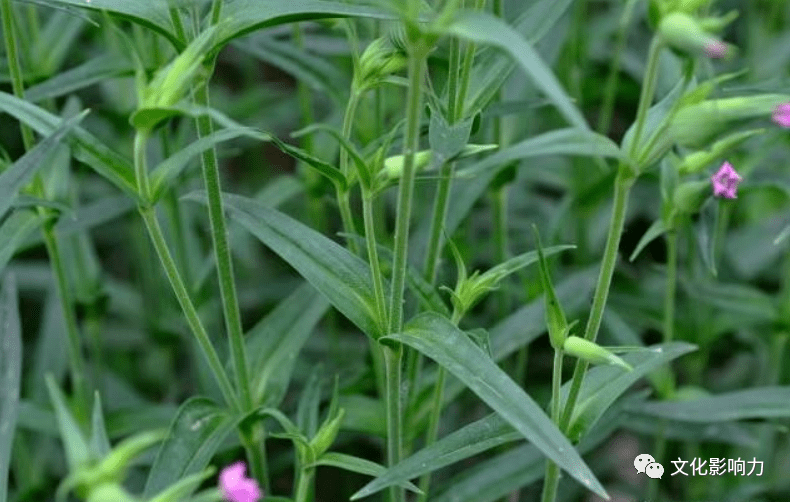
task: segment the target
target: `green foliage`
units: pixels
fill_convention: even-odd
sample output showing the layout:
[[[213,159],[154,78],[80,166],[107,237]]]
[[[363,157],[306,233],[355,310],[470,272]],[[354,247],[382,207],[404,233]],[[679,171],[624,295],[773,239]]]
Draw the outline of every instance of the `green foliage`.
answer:
[[[788,168],[788,15],[777,1],[742,2],[730,13],[725,1],[701,0],[602,2],[555,0],[442,1],[409,0],[1,0],[0,84],[0,277],[0,502],[73,499],[94,502],[220,502],[222,469],[244,458],[246,473],[271,502],[366,500],[396,502],[584,501],[595,495],[642,500],[788,500],[789,339]],[[671,459],[754,458],[764,462],[765,475],[635,479],[631,459],[614,458],[615,450],[649,453],[669,471]],[[727,161],[742,179],[736,200],[714,195],[711,176]]]

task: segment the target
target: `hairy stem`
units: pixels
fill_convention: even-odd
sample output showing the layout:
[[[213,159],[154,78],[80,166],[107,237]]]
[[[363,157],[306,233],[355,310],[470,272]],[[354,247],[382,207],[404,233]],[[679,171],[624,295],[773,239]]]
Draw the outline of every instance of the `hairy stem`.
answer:
[[[190,298],[169,250],[164,236],[153,207],[145,208],[141,207],[139,210],[150,236],[153,245],[184,314],[188,324],[200,347],[218,384],[226,402],[233,407],[238,407],[232,385],[214,348],[195,307]]]
[[[415,156],[418,146],[422,91],[422,79],[427,51],[420,41],[417,45],[410,48],[408,71],[409,86],[407,100],[407,113],[404,152],[404,166],[399,188],[395,237],[391,291],[387,333],[397,333],[401,330],[403,322],[403,307],[408,248],[408,241],[415,177]],[[403,348],[400,344],[396,347],[385,347],[386,381],[387,388],[388,448],[388,465],[395,465],[401,459],[401,437],[402,439],[400,408],[401,365],[403,353]],[[390,490],[391,502],[404,502],[404,488],[394,485]]]
[[[348,190],[344,191],[336,187],[336,193],[344,232],[353,236],[357,234],[351,210],[350,202],[349,198],[350,194]],[[344,113],[344,117],[341,134],[345,139],[350,140],[356,111],[361,97],[360,93],[355,90],[353,90],[350,96]],[[344,148],[340,148],[340,169],[342,174],[348,179],[350,169],[348,152]],[[353,237],[347,240],[350,251],[355,254],[359,254],[360,250],[357,242]]]
[[[207,194],[211,232],[214,251],[218,272],[221,297],[226,327],[228,334],[232,361],[241,403],[246,412],[254,406],[249,384],[244,338],[237,296],[227,229],[223,208],[219,172],[215,148],[209,148],[202,153],[203,179]],[[197,119],[198,137],[206,137],[212,133],[211,119],[206,116],[201,116]],[[195,97],[196,104],[209,107],[208,82],[198,87]]]
[[[560,417],[560,394],[562,378],[563,353],[562,349],[555,349],[553,365],[551,407],[551,418],[554,423],[558,424]],[[558,485],[559,473],[559,467],[553,462],[547,459],[545,478],[541,501],[544,502],[554,502],[556,497]]]
[[[402,429],[400,392],[401,376],[401,364],[404,345],[398,344],[398,346],[382,346],[385,365],[386,381],[386,404],[387,426],[387,456],[388,466],[392,467],[400,462],[401,458]],[[398,486],[391,486],[389,490],[390,502],[404,502],[405,498],[404,488]]]
[[[363,193],[363,211],[367,252],[373,281],[378,322],[380,329],[387,325],[387,316],[386,301],[382,275],[377,248],[376,235],[373,208],[373,195]]]
[[[637,160],[636,155],[641,142],[643,130],[647,116],[648,111],[653,100],[657,83],[657,77],[659,65],[659,57],[661,53],[662,43],[660,36],[654,36],[650,45],[646,73],[641,90],[636,119],[635,131],[629,153],[629,158],[633,160]]]
[[[296,490],[295,488],[294,502],[309,502],[310,489],[315,473],[315,468],[304,468],[300,467],[300,471],[298,476]]]

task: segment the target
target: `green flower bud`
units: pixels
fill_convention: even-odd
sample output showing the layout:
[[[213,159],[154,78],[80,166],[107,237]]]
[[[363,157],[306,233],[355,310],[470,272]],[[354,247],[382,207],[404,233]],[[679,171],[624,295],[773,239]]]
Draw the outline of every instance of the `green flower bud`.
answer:
[[[216,27],[212,27],[202,33],[178,56],[168,65],[157,72],[151,82],[141,92],[139,108],[166,108],[172,106],[185,97],[196,77],[201,74],[202,64],[208,51],[215,41]]]
[[[165,430],[138,434],[119,443],[113,450],[97,463],[91,463],[83,464],[73,470],[69,476],[59,485],[58,492],[64,494],[71,490],[84,498],[86,494],[92,493],[98,488],[104,486],[111,491],[110,485],[120,482],[124,477],[128,465],[145,450],[162,440],[166,435]]]
[[[357,92],[374,87],[380,84],[386,77],[399,71],[406,66],[406,58],[403,53],[393,46],[384,38],[378,38],[369,45],[360,57],[357,68],[354,75],[353,86]]]
[[[711,182],[708,180],[692,181],[680,184],[676,189],[673,198],[673,208],[677,214],[694,214],[698,212],[706,200],[711,194]]]
[[[725,154],[745,141],[749,138],[764,131],[763,129],[757,129],[736,133],[728,136],[714,143],[710,149],[695,152],[684,157],[678,166],[678,172],[682,175],[690,174],[699,172],[705,169],[715,161],[722,158]]]
[[[663,17],[659,24],[658,30],[665,42],[673,48],[691,55],[706,55],[712,58],[721,58],[726,56],[729,51],[728,45],[706,31],[698,19],[681,12],[673,12]]]
[[[632,371],[632,367],[619,357],[595,343],[576,336],[570,336],[564,341],[563,350],[569,354],[594,364],[605,364],[618,366],[628,371]]]
[[[764,116],[769,117],[777,106],[787,100],[787,96],[776,94],[761,95],[710,100],[703,101],[680,108],[672,118],[670,126],[670,134],[679,145],[692,148],[702,148],[706,146],[718,135],[733,125],[733,122]]]
[[[533,228],[536,239],[539,261],[540,278],[545,297],[545,320],[550,338],[551,345],[556,349],[562,348],[570,330],[563,310],[559,300],[557,297],[552,283],[537,227],[534,224]]]
[[[316,459],[321,457],[331,446],[334,442],[339,432],[345,410],[340,409],[334,418],[324,423],[310,442],[310,446]]]
[[[379,175],[391,180],[400,178],[402,176],[404,167],[404,155],[397,155],[386,158],[383,163],[383,168]],[[431,159],[432,153],[430,150],[424,150],[415,153],[414,162],[414,167],[418,172],[426,167]]]

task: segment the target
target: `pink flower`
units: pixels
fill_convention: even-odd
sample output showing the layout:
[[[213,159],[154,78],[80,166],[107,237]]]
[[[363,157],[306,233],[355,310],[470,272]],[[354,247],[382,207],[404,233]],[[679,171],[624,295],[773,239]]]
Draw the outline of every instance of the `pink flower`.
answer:
[[[224,498],[229,502],[257,502],[263,495],[256,480],[245,477],[246,465],[243,461],[239,461],[224,468],[219,475],[219,479],[220,489]]]
[[[776,107],[773,113],[772,118],[773,121],[780,126],[788,129],[791,121],[789,115],[790,102],[786,102],[781,104]]]
[[[736,190],[738,185],[742,180],[741,176],[738,175],[731,164],[726,161],[716,173],[711,178],[714,194],[716,196],[732,199],[736,199]]]
[[[728,51],[728,45],[716,39],[714,39],[709,42],[705,44],[704,51],[706,55],[710,58],[716,59],[720,59],[726,56]]]

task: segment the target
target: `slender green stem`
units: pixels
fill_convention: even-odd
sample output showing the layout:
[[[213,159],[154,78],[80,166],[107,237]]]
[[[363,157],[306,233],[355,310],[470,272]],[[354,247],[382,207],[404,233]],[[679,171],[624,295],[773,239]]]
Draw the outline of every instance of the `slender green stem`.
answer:
[[[186,34],[179,10],[174,7],[169,8],[169,13],[171,20],[175,33],[177,39],[182,41],[186,43],[187,41]]]
[[[677,235],[675,230],[672,230],[665,235],[667,254],[666,287],[665,291],[663,329],[664,339],[665,343],[671,342],[674,338],[675,310],[677,282]]]
[[[442,167],[434,202],[432,218],[424,269],[424,276],[429,283],[434,285],[436,278],[440,255],[442,250],[441,238],[447,214],[449,195],[451,187],[454,164],[445,162]],[[461,57],[459,40],[454,37],[450,41],[447,107],[447,117],[450,124],[455,123],[458,117],[458,110],[456,106],[457,93],[461,61]],[[422,369],[423,355],[416,350],[407,350],[406,372],[410,388],[410,401],[415,398],[414,391]]]
[[[336,187],[336,194],[344,232],[351,235],[357,235],[356,229],[350,206],[349,191],[343,191],[338,187]],[[354,119],[361,95],[358,91],[353,89],[348,101],[344,114],[341,134],[348,141],[351,137]],[[344,148],[340,148],[340,169],[342,174],[348,179],[350,169],[348,152]],[[359,254],[360,250],[356,240],[352,238],[348,240],[348,247],[354,254]]]
[[[215,257],[218,271],[221,297],[237,387],[240,394],[241,405],[249,411],[255,405],[250,390],[244,339],[234,276],[226,222],[223,207],[219,173],[215,148],[209,148],[202,153],[203,177],[207,195],[211,231]],[[197,119],[198,137],[206,137],[212,133],[211,119],[206,116],[201,116]],[[208,82],[199,87],[195,93],[195,100],[198,105],[208,107],[209,103]]]
[[[663,339],[664,343],[672,342],[674,336],[675,310],[677,283],[677,233],[676,229],[671,229],[665,236],[667,255],[666,284],[664,302],[663,333]],[[656,434],[653,452],[656,462],[663,463],[667,440],[665,433],[667,421],[663,420],[659,429]],[[648,500],[655,500],[659,492],[659,479],[650,479],[648,483],[648,490],[647,494]],[[669,381],[665,386],[663,378],[662,394],[672,395],[675,389],[675,381],[672,371],[668,371]]]
[[[437,372],[436,380],[432,400],[432,405],[425,442],[425,445],[428,446],[436,442],[441,414],[446,374],[444,367],[439,366]],[[419,488],[423,493],[418,498],[418,502],[427,502],[431,478],[430,471],[421,477],[419,483]]]
[[[212,147],[202,153],[202,173],[207,195],[211,233],[220,286],[220,292],[235,378],[240,401],[238,404],[242,410],[250,410],[256,406],[251,392],[248,372],[244,338],[233,270],[233,266],[224,212],[216,150]],[[255,477],[268,488],[269,480],[265,449],[265,432],[245,444]],[[206,137],[213,133],[211,119],[205,115],[196,118],[198,137]],[[208,81],[198,87],[193,97],[197,105],[209,107]],[[213,22],[219,18],[220,1],[214,1]]]
[[[667,426],[667,419],[662,419],[657,430],[652,451],[653,455],[657,462],[661,464],[663,462],[667,444],[667,439],[665,434],[665,430]],[[648,488],[646,496],[646,500],[651,501],[658,500],[659,490],[659,478],[653,478],[648,480]]]
[[[265,441],[266,435],[266,430],[262,422],[257,422],[252,426],[251,430],[242,432],[241,436],[243,444],[245,448],[252,472],[256,479],[262,480],[263,486],[265,493],[271,493],[271,488],[268,473],[266,454],[266,445]]]
[[[8,61],[8,65],[12,83],[12,89],[15,96],[24,100],[24,83],[21,66],[18,53],[16,32],[14,24],[14,14],[10,0],[2,0],[0,3],[0,9],[2,16],[2,22],[6,52]],[[24,123],[20,121],[20,128],[25,149],[29,150],[33,147],[35,139],[32,130]]]
[[[586,340],[595,341],[600,326],[609,292],[612,277],[617,260],[621,234],[624,226],[629,194],[634,178],[631,174],[628,167],[621,165],[615,183],[614,201],[611,220],[599,276],[594,294],[593,303],[584,334]],[[559,423],[561,430],[565,430],[569,423],[574,406],[579,393],[587,363],[579,359],[576,364],[569,393],[564,410]]]
[[[65,322],[68,340],[68,350],[71,373],[72,385],[82,418],[87,420],[89,407],[89,394],[88,383],[85,376],[85,367],[81,345],[81,339],[73,306],[74,304],[64,265],[61,256],[58,242],[55,236],[54,227],[54,221],[50,221],[45,224],[43,231],[45,244],[53,271],[57,292]]]
[[[603,259],[595,291],[591,312],[587,323],[584,337],[588,340],[595,341],[604,311],[617,258],[619,243],[625,220],[628,197],[634,178],[628,166],[621,164],[616,178],[613,210]],[[561,431],[566,431],[579,394],[586,369],[588,364],[579,358],[576,363],[568,396],[561,416],[558,425]],[[544,497],[541,502],[553,502],[557,489],[560,471],[555,464],[548,464],[544,482]]]
[[[600,134],[606,134],[610,129],[614,107],[615,99],[619,81],[619,75],[627,38],[627,30],[636,1],[637,0],[628,0],[625,6],[620,20],[619,25],[614,53],[611,59],[611,64],[605,86],[603,100],[597,129]]]
[[[465,48],[462,66],[461,69],[460,86],[456,102],[456,112],[458,116],[464,116],[465,111],[465,103],[467,92],[469,85],[471,71],[475,53],[476,45],[471,42],[467,42]],[[475,10],[480,11],[484,9],[487,0],[476,0],[475,6]]]
[[[458,115],[456,103],[458,94],[457,87],[458,89],[459,71],[461,62],[460,57],[460,43],[457,37],[453,37],[450,42],[449,61],[448,88],[448,94],[447,113],[448,119],[452,124],[457,119]]]
[[[224,0],[214,0],[212,5],[211,20],[211,25],[216,25],[220,20],[222,9],[222,5]]]
[[[401,378],[401,366],[403,350],[403,345],[399,344],[396,346],[382,346],[385,365],[386,379],[386,404],[387,426],[387,456],[388,466],[393,466],[399,463],[401,459],[402,430],[400,388]],[[404,502],[405,498],[404,488],[398,486],[391,486],[389,490],[390,502]]]
[[[442,249],[442,232],[445,226],[445,221],[447,217],[449,198],[455,166],[455,162],[452,161],[444,163],[440,171],[440,178],[435,197],[433,211],[430,233],[424,269],[425,271],[425,279],[432,285],[435,283],[439,260]]]
[[[228,404],[234,407],[238,407],[232,385],[214,348],[195,307],[190,298],[169,250],[160,225],[153,207],[146,208],[142,207],[139,210],[158,256],[179,303],[185,315],[188,324],[204,354],[219,386],[224,398]]]
[[[151,194],[149,178],[147,168],[146,149],[149,136],[149,132],[145,130],[137,130],[134,139],[133,151],[135,175],[138,192],[142,200],[149,204],[151,199]]]
[[[559,424],[561,407],[560,400],[560,394],[562,379],[563,352],[562,349],[555,349],[553,365],[551,405],[551,418],[555,424]],[[554,502],[556,497],[558,485],[559,473],[559,467],[553,462],[547,459],[546,466],[546,472],[541,501],[544,502]]]
[[[432,403],[429,419],[424,447],[431,445],[436,441],[438,434],[439,423],[442,413],[446,371],[444,367],[438,366],[436,378],[433,392]],[[418,502],[427,502],[431,478],[430,471],[421,477],[419,483],[419,487],[423,494],[419,496]],[[457,326],[463,316],[463,312],[454,309],[451,319],[452,324]]]
[[[364,193],[362,201],[366,244],[368,257],[373,281],[377,316],[380,328],[387,326],[387,316],[386,301],[380,264],[377,247],[375,226],[373,210],[373,194]]]
[[[180,267],[180,272],[189,292],[194,288],[194,272],[190,266],[189,254],[188,249],[184,218],[175,188],[171,188],[165,192],[163,199],[169,223],[169,227],[172,229],[175,248],[175,258]],[[164,157],[169,158],[172,154],[171,142],[166,128],[161,128],[160,137]]]
[[[388,332],[393,333],[400,331],[403,320],[403,301],[407,263],[408,241],[415,177],[415,156],[418,146],[422,91],[421,86],[425,60],[425,49],[412,49],[419,54],[410,54],[408,74],[409,84],[407,103],[407,114],[404,150],[404,165],[402,177],[399,184],[399,189],[395,235],[393,266],[393,276],[390,303],[389,328]]]
[[[503,263],[509,258],[508,239],[508,200],[509,184],[505,183],[495,188],[492,192],[493,220],[495,252],[496,259],[498,263]],[[512,297],[504,287],[499,295],[498,307],[500,316],[504,317],[511,307],[510,302]]]
[[[585,339],[595,341],[601,323],[618,254],[618,249],[625,221],[629,194],[636,177],[631,166],[620,163],[616,177],[613,209],[601,269],[594,294],[593,303],[584,334]],[[652,102],[658,76],[659,56],[662,47],[661,40],[656,35],[651,44],[649,57],[637,112],[635,133],[629,157],[634,160],[637,147],[641,142],[642,131],[651,101]],[[559,424],[561,430],[565,430],[568,426],[577,400],[587,366],[586,362],[578,359],[573,375],[569,393]],[[553,481],[557,484],[557,475]]]
[[[653,100],[657,83],[657,78],[659,63],[659,58],[663,45],[660,37],[656,34],[652,40],[649,50],[648,62],[646,68],[646,75],[644,80],[638,105],[636,120],[635,132],[629,154],[629,159],[636,160],[636,155],[641,141],[648,110]]]
[[[300,468],[294,498],[294,502],[309,502],[309,498],[311,487],[315,472],[315,468]]]
[[[309,219],[318,231],[327,232],[327,222],[325,214],[323,198],[315,193],[320,187],[323,177],[304,163],[300,163],[299,171],[304,180],[309,194],[307,208]],[[311,89],[301,80],[297,80],[297,95],[301,116],[301,126],[306,127],[315,122]],[[297,49],[304,49],[303,31],[299,23],[293,23],[292,36]],[[310,154],[314,154],[314,143],[312,135],[306,135],[301,138],[301,147]]]
[[[395,238],[388,333],[396,333],[400,331],[403,323],[403,306],[407,261],[409,229],[415,178],[414,160],[418,146],[422,91],[422,78],[426,52],[424,47],[413,47],[410,52],[408,70],[409,84],[407,102],[407,114],[404,150],[404,169],[399,185],[399,193],[395,234]],[[391,467],[400,461],[402,436],[400,401],[401,367],[403,348],[400,344],[396,347],[385,347],[386,384],[387,388],[388,456],[388,463]],[[399,486],[392,486],[389,491],[391,502],[403,502],[405,496],[404,489]]]

